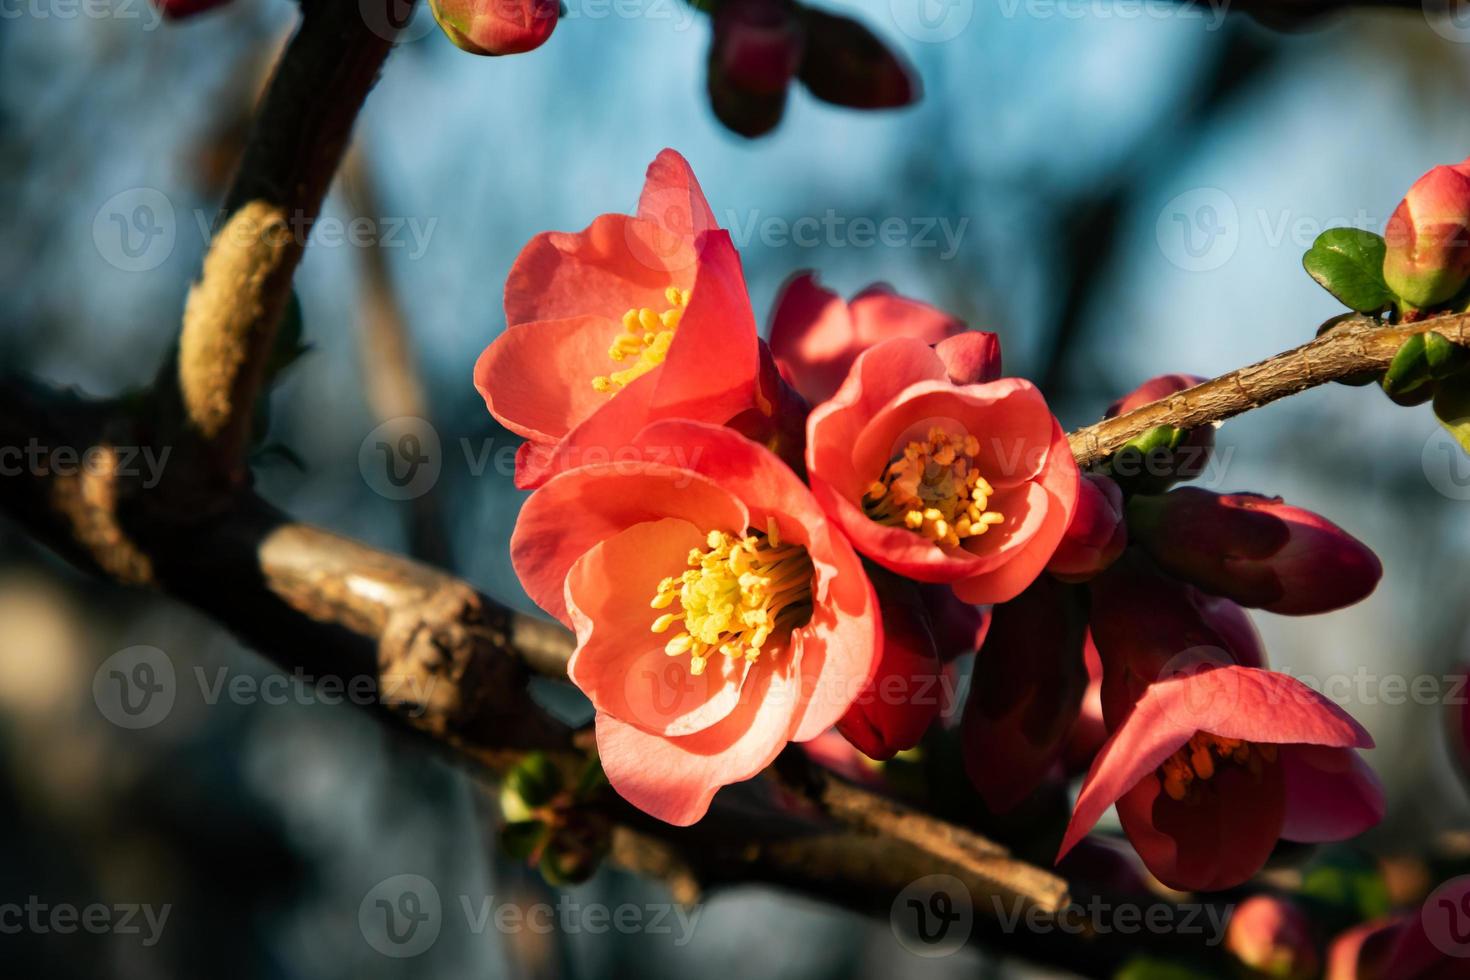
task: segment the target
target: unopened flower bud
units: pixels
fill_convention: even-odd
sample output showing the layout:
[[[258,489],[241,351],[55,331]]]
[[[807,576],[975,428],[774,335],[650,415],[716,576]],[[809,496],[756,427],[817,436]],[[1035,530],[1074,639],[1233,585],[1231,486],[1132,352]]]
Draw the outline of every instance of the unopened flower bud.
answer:
[[[1230,918],[1225,943],[1227,949],[1248,968],[1279,980],[1306,980],[1317,975],[1320,957],[1306,916],[1298,905],[1283,898],[1267,894],[1258,894],[1241,903]]]
[[[1086,581],[1106,568],[1120,555],[1127,542],[1122,491],[1113,480],[1099,474],[1084,474],[1079,486],[1078,506],[1067,531],[1047,567],[1049,572],[1066,582]]]
[[[1283,503],[1280,499],[1251,494],[1222,495],[1195,488],[1181,488],[1160,496],[1132,498],[1129,509],[1130,534],[1165,570],[1204,590],[1244,605],[1286,615],[1310,615],[1340,608],[1361,600],[1374,590],[1383,570],[1371,549],[1319,515]]]
[[[430,0],[430,9],[443,31],[455,45],[468,52],[480,55],[504,55],[522,53],[535,49],[547,40],[556,26],[560,11],[559,0]]]
[[[1386,284],[1410,306],[1421,309],[1442,303],[1457,295],[1470,277],[1470,184],[1470,160],[1456,165],[1437,166],[1415,182],[1390,218],[1385,232],[1386,248],[1383,271]]]

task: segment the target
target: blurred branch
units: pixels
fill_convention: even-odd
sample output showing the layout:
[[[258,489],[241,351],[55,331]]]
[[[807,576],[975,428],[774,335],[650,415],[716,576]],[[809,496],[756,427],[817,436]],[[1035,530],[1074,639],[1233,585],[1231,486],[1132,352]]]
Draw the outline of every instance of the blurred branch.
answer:
[[[180,425],[205,464],[196,475],[225,487],[241,486],[248,478],[244,459],[254,417],[254,409],[295,271],[329,185],[347,146],[353,123],[392,45],[393,29],[372,30],[365,15],[372,11],[352,0],[321,0],[303,5],[302,23],[279,61],[249,135],[237,174],[223,206],[224,223],[218,227],[205,257],[201,278],[190,291],[184,314],[177,367]],[[393,23],[385,10],[382,24]]]
[[[1311,388],[1358,374],[1385,371],[1405,339],[1432,330],[1459,346],[1470,346],[1470,314],[1443,316],[1392,326],[1364,315],[1348,318],[1309,343],[1216,378],[1124,414],[1078,429],[1069,435],[1070,446],[1080,466],[1087,467],[1111,455],[1130,440],[1160,425],[1188,429],[1217,422]]]

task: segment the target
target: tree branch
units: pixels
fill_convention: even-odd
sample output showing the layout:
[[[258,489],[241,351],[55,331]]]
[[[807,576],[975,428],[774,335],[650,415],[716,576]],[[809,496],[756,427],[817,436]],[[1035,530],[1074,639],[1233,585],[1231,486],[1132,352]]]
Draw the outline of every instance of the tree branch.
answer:
[[[251,434],[255,406],[295,270],[330,183],[348,144],[352,125],[391,48],[394,33],[384,0],[383,23],[370,25],[366,15],[375,8],[349,0],[313,0],[302,5],[303,21],[279,62],[224,205],[223,221],[211,242],[200,279],[191,290],[186,306],[177,362],[177,389],[182,428],[205,464],[201,472],[211,483],[233,488],[246,482],[245,453]]]
[[[1442,316],[1407,324],[1389,325],[1364,315],[1343,321],[1309,343],[1216,378],[1124,414],[1074,431],[1069,436],[1070,447],[1080,466],[1088,467],[1106,458],[1134,438],[1160,425],[1187,429],[1217,422],[1313,387],[1365,373],[1384,371],[1407,338],[1432,330],[1459,346],[1470,346],[1470,314]]]

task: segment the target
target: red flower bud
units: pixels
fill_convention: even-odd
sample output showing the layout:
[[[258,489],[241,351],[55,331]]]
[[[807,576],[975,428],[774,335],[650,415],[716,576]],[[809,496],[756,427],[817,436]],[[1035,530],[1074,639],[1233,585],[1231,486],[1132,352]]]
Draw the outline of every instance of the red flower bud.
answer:
[[[760,135],[774,128],[783,114],[789,85],[802,59],[804,31],[791,5],[780,0],[733,0],[722,5],[713,16],[713,33],[708,62],[708,88],[714,113],[726,127],[749,138]]]
[[[1245,613],[1229,601],[1210,597],[1161,572],[1143,556],[1131,550],[1090,583],[1092,606],[1090,616],[1091,633],[1104,671],[1101,692],[1102,711],[1109,731],[1117,728],[1149,686],[1161,678],[1188,671],[1203,662],[1232,663],[1247,667],[1264,667],[1266,657],[1259,638]]]
[[[1088,680],[1082,653],[1086,622],[1079,591],[1044,575],[1018,597],[994,608],[991,630],[977,658],[961,727],[966,771],[991,811],[1004,812],[1012,809],[1035,790],[1061,755],[1079,711]]]
[[[1442,303],[1458,293],[1470,277],[1470,160],[1451,166],[1437,166],[1414,183],[1389,220],[1385,235],[1387,249],[1383,269],[1385,281],[1392,290],[1413,307],[1422,308]]]
[[[934,639],[923,607],[915,591],[908,584],[886,576],[875,581],[883,623],[883,645],[876,672],[837,725],[838,731],[868,757],[882,761],[917,745],[939,712],[946,707],[940,677],[943,668],[936,654]]]
[[[1309,922],[1299,906],[1283,898],[1260,893],[1241,903],[1231,917],[1225,939],[1226,948],[1242,963],[1251,969],[1279,980],[1306,980],[1317,975],[1320,959]]]
[[[166,20],[177,20],[191,17],[223,5],[230,0],[155,0],[155,6]]]
[[[1240,604],[1286,615],[1306,615],[1329,611],[1355,603],[1373,591],[1381,575],[1381,564],[1369,548],[1324,518],[1273,498],[1252,494],[1221,495],[1196,488],[1182,488],[1160,496],[1136,496],[1130,504],[1129,521],[1132,535],[1164,569],[1210,593],[1225,596]]]
[[[443,31],[454,44],[464,50],[477,55],[504,55],[522,53],[535,49],[547,40],[556,26],[560,9],[559,0],[430,0],[430,9]]]
[[[866,27],[854,20],[803,7],[802,14],[806,26],[807,42],[799,73],[802,81],[816,98],[835,104],[862,109],[902,107],[918,100],[919,94],[918,82],[907,64]]]
[[[940,659],[946,663],[978,650],[983,644],[990,628],[991,608],[972,605],[957,598],[949,587],[929,584],[919,584],[918,588],[921,601],[925,607]]]
[[[1084,474],[1080,484],[1077,510],[1047,568],[1054,575],[1066,582],[1081,582],[1091,578],[1109,566],[1122,552],[1127,542],[1127,532],[1122,491],[1112,479],[1096,474]]]

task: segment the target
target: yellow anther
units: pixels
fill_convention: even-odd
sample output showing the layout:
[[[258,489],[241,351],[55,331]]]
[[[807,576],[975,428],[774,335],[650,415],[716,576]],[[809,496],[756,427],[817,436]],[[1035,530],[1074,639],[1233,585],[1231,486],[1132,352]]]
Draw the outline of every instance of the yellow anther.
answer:
[[[765,533],[751,529],[741,538],[719,531],[710,531],[706,538],[707,549],[691,549],[687,561],[688,569],[679,576],[663,579],[651,606],[659,610],[678,602],[678,611],[667,613],[654,620],[651,629],[660,634],[682,619],[684,630],[664,645],[665,652],[672,656],[691,653],[690,672],[700,674],[712,652],[753,662],[772,639],[781,636],[810,619],[813,567],[804,547],[782,542],[774,518],[768,518]]]
[[[634,359],[630,367],[593,378],[591,384],[596,391],[607,394],[615,394],[627,385],[663,363],[688,302],[689,292],[670,285],[663,294],[670,307],[662,312],[647,307],[630,309],[621,316],[622,331],[614,339],[608,351],[609,360],[620,363]]]
[[[973,435],[956,436],[935,426],[924,440],[910,442],[890,463],[881,478],[869,485],[862,504],[869,517],[882,524],[905,527],[937,543],[957,547],[967,538],[983,534],[992,526],[1004,523],[1005,517],[1000,512],[986,509],[995,491],[976,468],[981,442]]]
[[[1276,746],[1252,743],[1199,731],[1185,744],[1159,766],[1157,773],[1162,788],[1169,797],[1177,801],[1199,801],[1201,790],[1200,784],[1212,779],[1222,765],[1229,764],[1244,767],[1256,777],[1260,777],[1266,764],[1275,762],[1277,755]]]

